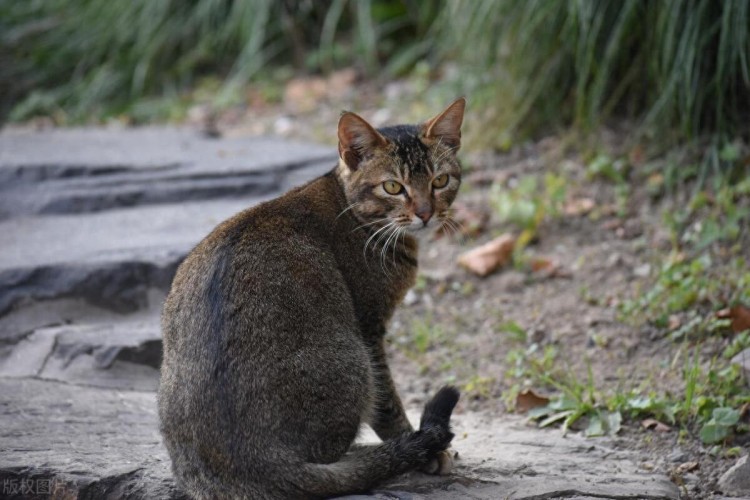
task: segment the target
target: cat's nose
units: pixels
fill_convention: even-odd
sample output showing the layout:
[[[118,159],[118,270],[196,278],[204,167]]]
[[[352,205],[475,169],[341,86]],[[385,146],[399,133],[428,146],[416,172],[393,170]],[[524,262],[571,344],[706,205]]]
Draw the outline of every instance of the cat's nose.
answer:
[[[430,209],[420,209],[415,212],[415,215],[420,218],[423,222],[424,226],[425,224],[426,226],[433,214],[432,210]]]

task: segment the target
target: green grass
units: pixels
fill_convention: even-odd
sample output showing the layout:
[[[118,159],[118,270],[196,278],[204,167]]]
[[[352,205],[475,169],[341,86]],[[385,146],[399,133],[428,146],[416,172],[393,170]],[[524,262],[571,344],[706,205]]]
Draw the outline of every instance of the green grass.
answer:
[[[453,91],[471,95],[473,121],[485,124],[476,134],[487,144],[506,147],[519,137],[570,124],[589,131],[612,117],[625,118],[641,125],[642,137],[658,137],[659,148],[710,137],[707,143],[700,143],[704,175],[725,168],[727,161],[722,153],[737,137],[747,141],[750,81],[750,4],[744,0],[581,0],[577,1],[509,0],[478,2],[467,0],[332,0],[328,2],[250,0],[235,2],[228,0],[133,0],[118,2],[103,0],[28,0],[0,2],[0,119],[7,114],[18,121],[39,114],[53,115],[58,121],[81,121],[129,112],[132,102],[141,99],[175,101],[207,75],[218,76],[223,83],[219,98],[231,101],[246,82],[273,73],[273,67],[290,65],[298,72],[322,72],[353,64],[371,77],[389,77],[410,72],[418,62],[429,61],[430,68],[447,61],[459,63]]]
[[[328,2],[249,0],[235,2],[230,0],[130,0],[126,1],[92,0],[32,0],[0,2],[0,121],[7,112],[15,121],[39,114],[54,115],[61,121],[83,121],[126,112],[135,100],[147,98],[176,99],[187,90],[193,88],[205,75],[218,75],[224,83],[217,98],[227,100],[245,84],[275,66],[290,65],[300,72],[312,72],[354,64],[371,76],[399,74],[423,56],[431,45],[423,37],[437,13],[438,0],[423,2],[384,0],[335,0]]]
[[[502,143],[510,135],[534,133],[555,126],[573,125],[590,130],[613,116],[624,117],[642,125],[644,133],[658,136],[660,143],[691,141],[705,134],[714,134],[720,144],[741,136],[747,138],[750,82],[750,4],[743,0],[674,0],[652,1],[630,0],[591,0],[559,2],[541,0],[481,2],[456,0],[450,2],[441,20],[443,29],[456,35],[446,45],[446,50],[456,54],[466,72],[474,77],[466,79],[487,111],[487,126],[494,129],[492,136]]]

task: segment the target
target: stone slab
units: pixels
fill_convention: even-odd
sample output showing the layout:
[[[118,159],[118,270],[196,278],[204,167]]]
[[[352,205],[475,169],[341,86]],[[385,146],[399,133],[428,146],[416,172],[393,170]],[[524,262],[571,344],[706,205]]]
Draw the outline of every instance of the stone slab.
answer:
[[[0,379],[0,481],[47,479],[64,495],[74,498],[116,497],[139,498],[179,498],[169,471],[169,460],[158,433],[155,393],[139,391],[125,391],[77,386],[57,382],[27,379]],[[460,454],[454,474],[442,478],[414,472],[398,477],[372,494],[343,497],[349,499],[384,498],[452,500],[462,498],[523,500],[578,497],[657,500],[678,498],[677,488],[663,475],[638,472],[635,454],[610,448],[606,440],[589,440],[576,436],[563,437],[560,432],[526,428],[520,419],[498,420],[471,413],[458,413],[454,419],[457,436],[453,446]],[[371,434],[364,433],[362,441],[371,441]]]

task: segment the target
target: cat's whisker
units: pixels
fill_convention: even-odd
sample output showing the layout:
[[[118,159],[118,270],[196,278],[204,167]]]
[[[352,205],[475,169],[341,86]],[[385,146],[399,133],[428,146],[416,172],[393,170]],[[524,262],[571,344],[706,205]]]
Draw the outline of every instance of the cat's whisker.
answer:
[[[463,242],[465,238],[463,228],[464,230],[464,225],[449,216],[441,220],[443,227],[448,229],[452,238],[458,236],[459,242]]]
[[[402,239],[402,245],[405,241],[406,227],[402,225],[398,227],[398,235],[395,241],[394,242],[393,259],[393,263],[395,267],[396,249],[396,248],[398,244],[398,240],[400,236]]]
[[[394,223],[388,232],[384,242],[381,248],[380,256],[381,258],[381,267],[385,262],[385,257],[387,249],[393,235],[398,229],[394,220]]]
[[[400,226],[394,225],[389,232],[388,236],[385,241],[381,249],[381,267],[386,275],[388,275],[385,264],[387,255],[388,247],[393,241],[394,245],[394,265],[395,263],[395,244],[397,240],[399,234]]]
[[[370,242],[374,238],[380,233],[382,233],[380,237],[375,241],[375,247],[380,240],[382,236],[388,232],[387,230],[395,224],[395,221],[392,221],[379,229],[372,234],[365,243],[363,250],[363,254],[366,259],[366,253],[368,246]],[[385,233],[381,232],[386,231]]]
[[[392,242],[392,265],[395,266],[396,262],[396,252],[398,244],[398,239],[401,233],[402,229],[401,225],[397,225],[394,232],[394,236]]]
[[[335,220],[336,220],[343,215],[343,214],[357,206],[360,202],[356,201],[355,202],[351,204],[348,206],[338,214]]]
[[[362,228],[376,224],[389,219],[390,218],[387,217],[379,219],[373,221],[362,224],[354,228],[351,232],[353,232],[361,228]]]

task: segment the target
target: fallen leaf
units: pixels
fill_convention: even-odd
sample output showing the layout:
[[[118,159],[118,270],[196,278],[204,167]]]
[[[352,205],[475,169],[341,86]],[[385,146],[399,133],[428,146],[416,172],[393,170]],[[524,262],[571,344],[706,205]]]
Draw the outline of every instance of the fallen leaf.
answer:
[[[744,403],[741,407],[739,411],[740,413],[740,419],[743,420],[750,420],[750,402],[746,403]]]
[[[560,266],[556,262],[550,259],[542,257],[536,257],[531,259],[530,265],[533,272],[547,272],[551,271],[555,269]]]
[[[618,219],[611,219],[606,221],[601,224],[602,229],[616,231],[617,229],[621,229],[623,224],[622,220]]]
[[[546,406],[550,400],[546,397],[537,395],[532,389],[525,389],[516,396],[515,407],[516,411],[524,413],[534,408]]]
[[[630,150],[628,154],[628,158],[630,163],[635,166],[638,166],[644,163],[645,159],[645,150],[643,146],[638,144]]]
[[[344,68],[330,74],[328,78],[328,96],[332,98],[343,95],[351,90],[357,79],[357,71],[353,68]]]
[[[721,319],[730,319],[731,317],[731,312],[730,308],[725,308],[720,310],[715,313],[716,318]]]
[[[560,277],[570,277],[570,272],[564,270],[560,263],[553,259],[542,257],[535,257],[530,260],[530,266],[533,273],[549,278]]]
[[[739,304],[730,308],[731,327],[734,333],[738,333],[750,329],[750,309],[743,305]]]
[[[673,314],[668,316],[668,327],[670,331],[677,330],[682,324],[680,316],[675,314]]]
[[[284,103],[286,107],[295,112],[308,112],[314,110],[320,101],[326,94],[328,85],[325,79],[318,77],[311,77],[307,78],[293,78],[287,82],[284,92]]]
[[[692,461],[683,463],[676,467],[675,472],[678,474],[682,475],[688,472],[694,471],[700,467],[699,463],[695,461]]]
[[[585,215],[592,211],[596,204],[592,198],[583,197],[581,198],[575,198],[568,201],[563,208],[565,215],[572,216],[580,216]]]
[[[515,236],[508,234],[504,234],[480,246],[466,252],[459,256],[457,262],[469,271],[483,278],[508,263],[512,256],[516,241]]]
[[[649,430],[653,430],[657,432],[664,433],[668,432],[672,429],[670,426],[652,418],[646,418],[641,423],[642,427]]]

